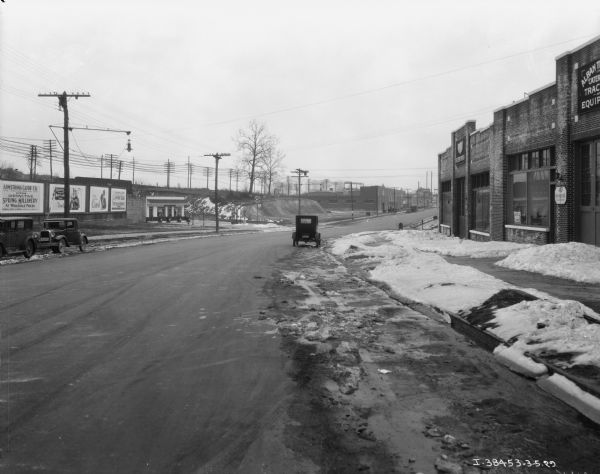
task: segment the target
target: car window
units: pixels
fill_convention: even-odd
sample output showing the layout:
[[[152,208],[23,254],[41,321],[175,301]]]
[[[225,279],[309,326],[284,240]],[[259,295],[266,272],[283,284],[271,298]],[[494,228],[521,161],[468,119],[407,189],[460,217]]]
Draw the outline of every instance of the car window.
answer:
[[[60,227],[60,223],[58,222],[46,222],[45,225],[46,228],[51,229],[59,229]]]
[[[74,226],[74,222],[72,221],[67,221],[66,224],[66,228],[73,228]]]
[[[310,224],[312,223],[312,219],[308,218],[300,218],[300,223],[305,224]]]

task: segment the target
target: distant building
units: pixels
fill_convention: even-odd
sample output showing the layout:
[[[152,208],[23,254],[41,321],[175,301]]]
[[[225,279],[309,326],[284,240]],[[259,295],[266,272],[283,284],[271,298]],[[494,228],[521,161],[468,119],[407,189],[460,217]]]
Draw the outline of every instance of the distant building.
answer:
[[[600,242],[600,37],[557,57],[555,81],[527,94],[524,98],[494,111],[492,125],[478,130],[474,121],[469,121],[451,133],[449,147],[438,155],[438,175],[440,231],[450,235],[479,240],[500,240],[542,243],[578,241],[598,246]]]

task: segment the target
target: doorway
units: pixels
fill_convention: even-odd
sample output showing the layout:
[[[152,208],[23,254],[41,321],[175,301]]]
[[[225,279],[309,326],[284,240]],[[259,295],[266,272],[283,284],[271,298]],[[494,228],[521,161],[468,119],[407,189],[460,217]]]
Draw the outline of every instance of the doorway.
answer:
[[[582,143],[579,147],[578,167],[579,201],[579,237],[581,242],[597,246],[600,246],[600,140],[595,140],[590,142]]]

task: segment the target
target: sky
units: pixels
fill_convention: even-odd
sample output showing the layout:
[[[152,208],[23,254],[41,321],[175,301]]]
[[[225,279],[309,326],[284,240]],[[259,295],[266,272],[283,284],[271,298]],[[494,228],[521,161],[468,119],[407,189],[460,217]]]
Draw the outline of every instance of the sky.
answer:
[[[135,160],[135,182],[166,185],[165,162],[174,163],[171,185],[186,186],[188,157],[193,166],[192,185],[206,185],[201,167],[214,167],[213,153],[231,153],[220,161],[220,187],[230,185],[228,170],[236,167],[240,156],[233,138],[253,120],[264,123],[285,155],[283,179],[299,168],[307,170],[309,180],[349,181],[409,189],[424,186],[430,172],[437,173],[437,155],[449,146],[451,132],[472,119],[480,129],[492,123],[492,111],[523,98],[525,93],[555,81],[555,57],[600,35],[600,2],[544,0],[489,2],[470,0],[371,1],[343,0],[291,2],[268,0],[177,1],[133,0],[78,1],[73,0],[7,0],[0,4],[0,136],[12,144],[0,150],[0,162],[28,172],[27,146],[62,137],[62,130],[48,125],[62,126],[63,117],[55,97],[37,97],[41,92],[89,92],[90,97],[69,100],[70,126],[131,131],[131,152],[126,151],[127,135],[121,132],[78,130],[71,131],[72,176],[101,176],[98,157],[113,154],[113,177],[117,177],[117,161],[123,161],[121,179],[132,179]],[[47,153],[40,149],[40,172],[49,172]],[[53,173],[63,176],[55,158]],[[101,175],[107,177],[111,170],[105,166]]]

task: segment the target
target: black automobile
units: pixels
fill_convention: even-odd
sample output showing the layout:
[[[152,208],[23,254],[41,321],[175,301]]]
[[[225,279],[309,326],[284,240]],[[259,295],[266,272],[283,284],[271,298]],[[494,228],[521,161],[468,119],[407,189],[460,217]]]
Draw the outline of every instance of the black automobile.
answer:
[[[79,224],[77,218],[53,218],[44,220],[43,224],[43,228],[40,233],[39,242],[40,248],[51,248],[54,253],[62,253],[65,247],[78,246],[80,251],[83,252],[88,244],[88,238],[86,234],[79,229]]]
[[[319,247],[321,242],[321,235],[318,231],[318,216],[314,215],[296,215],[296,230],[292,233],[293,246],[297,246],[299,241],[306,243],[315,241],[316,247]]]
[[[0,217],[0,257],[7,255],[22,253],[25,258],[30,259],[35,253],[39,244],[39,234],[33,230],[33,219],[28,217]]]

